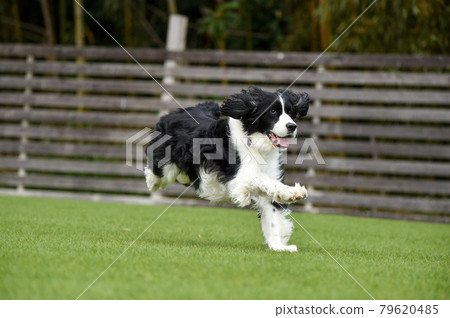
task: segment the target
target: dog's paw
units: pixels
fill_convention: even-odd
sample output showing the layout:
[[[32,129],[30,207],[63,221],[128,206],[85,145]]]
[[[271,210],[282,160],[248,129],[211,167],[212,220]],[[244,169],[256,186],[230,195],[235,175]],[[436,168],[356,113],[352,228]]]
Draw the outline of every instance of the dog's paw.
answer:
[[[292,253],[293,252],[297,252],[298,250],[296,245],[288,245],[286,251],[288,251]]]
[[[286,203],[291,203],[295,202],[299,200],[302,200],[307,198],[307,191],[305,187],[304,186],[300,186],[300,184],[296,183],[295,186],[291,187],[287,186],[284,188],[279,190],[276,194],[274,198],[275,202]]]
[[[299,183],[295,183],[293,192],[296,200],[303,200],[307,198],[308,196],[308,195],[307,191],[305,187],[300,185]]]
[[[145,177],[147,186],[150,192],[154,192],[155,191],[161,187],[161,179],[155,175],[151,169],[147,167],[145,167],[144,170]]]
[[[288,245],[288,246],[280,244],[276,244],[278,245],[269,245],[269,249],[274,251],[283,252],[285,251],[290,252],[297,252],[297,246],[295,245]]]

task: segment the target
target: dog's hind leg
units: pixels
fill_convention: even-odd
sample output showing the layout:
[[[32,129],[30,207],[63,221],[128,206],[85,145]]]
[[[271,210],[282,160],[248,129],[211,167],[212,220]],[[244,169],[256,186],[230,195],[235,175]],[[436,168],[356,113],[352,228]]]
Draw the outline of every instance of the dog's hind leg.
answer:
[[[169,185],[175,182],[180,173],[180,169],[173,163],[169,163],[171,164],[166,164],[163,168],[163,176],[161,179],[161,183],[160,188],[164,189],[165,188]]]
[[[279,210],[273,205],[269,199],[262,197],[260,197],[255,200],[255,206],[260,214],[261,220],[261,226],[265,241],[269,248],[269,249],[277,251],[285,251],[296,252],[298,248],[294,245],[286,245],[292,232],[292,225],[289,232],[288,221],[285,217],[281,215]]]
[[[146,183],[148,188],[151,192],[155,191],[160,188],[161,184],[161,178],[158,177],[150,168],[146,166],[144,169],[145,179],[146,177]]]
[[[165,165],[162,170],[162,177],[157,176],[149,167],[144,167],[144,173],[146,178],[146,182],[148,187],[151,192],[155,191],[160,188],[163,189],[169,185],[173,183],[181,176],[182,181],[186,181],[186,176],[188,181],[187,175],[183,174],[180,175],[180,170],[175,164],[171,163]]]

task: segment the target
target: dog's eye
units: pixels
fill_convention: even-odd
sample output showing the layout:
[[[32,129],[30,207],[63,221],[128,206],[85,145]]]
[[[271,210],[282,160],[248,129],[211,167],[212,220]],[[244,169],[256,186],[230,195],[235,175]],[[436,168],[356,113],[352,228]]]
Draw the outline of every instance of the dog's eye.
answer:
[[[277,113],[275,109],[271,109],[270,112],[272,114],[276,114]]]

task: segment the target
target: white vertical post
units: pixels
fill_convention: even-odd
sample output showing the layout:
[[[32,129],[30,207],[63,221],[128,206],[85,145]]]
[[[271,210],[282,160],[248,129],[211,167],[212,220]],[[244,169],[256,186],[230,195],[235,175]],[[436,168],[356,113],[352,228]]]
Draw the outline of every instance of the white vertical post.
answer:
[[[168,28],[166,43],[166,51],[182,51],[185,49],[187,30],[188,22],[188,18],[185,16],[177,14],[170,14]],[[167,59],[164,64],[164,71],[163,84],[167,85],[171,85],[175,83],[175,78],[172,74],[172,70],[177,66],[177,62],[174,60]],[[161,100],[166,103],[171,102],[171,97],[166,93],[161,94]],[[170,88],[168,90],[170,93]]]
[[[26,146],[28,142],[27,129],[29,125],[29,121],[26,119],[22,119],[21,124],[21,130],[20,147],[18,160],[21,162],[25,161],[27,159]],[[27,100],[32,94],[32,90],[30,87],[26,86],[24,90],[24,94],[25,102],[23,106],[23,111],[24,117],[27,112],[29,112],[31,107]],[[22,166],[18,170],[18,174],[19,178],[26,178],[26,171]],[[24,192],[24,186],[20,179],[17,185],[17,192]],[[25,79],[29,80],[33,78],[33,72],[29,69],[25,74]],[[26,59],[26,63],[30,65],[34,62],[34,58],[32,55],[28,55]]]
[[[305,210],[309,212],[315,212],[315,208],[313,206],[311,202],[307,201],[305,205]],[[315,125],[319,125],[321,120],[320,115],[316,115],[312,117],[312,124]],[[320,99],[316,98],[314,100],[313,107],[317,109],[321,107],[322,103]],[[316,82],[315,83],[315,90],[322,90],[323,88],[323,83],[319,81],[318,81]],[[313,168],[308,168],[307,173],[308,176],[314,177],[315,175],[315,169]],[[324,73],[325,69],[323,65],[318,65],[317,68],[317,73],[320,74]],[[319,139],[317,134],[312,134],[311,137],[315,140]],[[308,186],[308,191],[314,191],[314,187],[312,186]]]
[[[169,19],[165,50],[175,52],[185,51],[186,41],[188,22],[188,18],[185,16],[177,14],[170,14]],[[170,92],[170,85],[173,85],[176,81],[172,71],[176,68],[177,64],[176,60],[167,59],[164,63],[164,76],[162,82],[164,87]],[[158,191],[151,193],[151,201],[154,204],[165,202],[164,195]],[[167,92],[163,92],[160,98],[163,103],[167,105],[174,102]],[[167,107],[159,111],[159,116],[162,116],[168,113]]]

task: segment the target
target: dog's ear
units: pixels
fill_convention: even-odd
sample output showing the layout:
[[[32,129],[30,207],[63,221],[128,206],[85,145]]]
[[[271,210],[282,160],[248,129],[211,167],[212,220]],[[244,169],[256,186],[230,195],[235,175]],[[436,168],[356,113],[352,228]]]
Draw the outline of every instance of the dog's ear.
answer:
[[[257,106],[257,100],[255,100],[255,95],[259,94],[260,89],[255,87],[251,87],[247,90],[243,89],[240,93],[234,94],[223,102],[220,111],[222,115],[231,117],[237,119],[239,119],[248,114],[256,110]]]
[[[222,115],[231,117],[237,119],[238,119],[249,113],[251,110],[242,99],[236,96],[240,94],[236,94],[225,100],[222,104],[220,111]]]
[[[292,112],[291,117],[299,119],[300,118],[306,116],[309,108],[309,104],[311,100],[310,95],[305,92],[301,93],[295,93],[290,90],[283,90],[281,89],[277,91],[284,96],[286,96],[289,100],[292,106]]]

